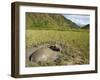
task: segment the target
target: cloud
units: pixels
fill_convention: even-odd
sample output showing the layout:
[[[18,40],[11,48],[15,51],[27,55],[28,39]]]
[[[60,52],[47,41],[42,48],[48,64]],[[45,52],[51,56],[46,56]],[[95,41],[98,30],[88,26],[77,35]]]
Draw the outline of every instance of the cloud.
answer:
[[[90,16],[88,15],[80,15],[76,14],[78,15],[72,14],[64,14],[63,16],[68,19],[70,19],[70,20],[78,25],[82,26],[90,23]]]

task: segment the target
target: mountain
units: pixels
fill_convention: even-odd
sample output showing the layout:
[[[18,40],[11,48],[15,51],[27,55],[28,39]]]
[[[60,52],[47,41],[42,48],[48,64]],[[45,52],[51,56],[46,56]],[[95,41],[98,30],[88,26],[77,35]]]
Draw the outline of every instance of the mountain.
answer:
[[[59,14],[55,14],[41,13],[28,13],[30,12],[26,13],[26,29],[36,29],[34,30],[38,29],[36,30],[40,29],[39,30],[43,29],[50,30],[50,29],[55,30],[66,30],[79,28],[79,26],[70,20],[64,17],[63,15]]]
[[[84,26],[80,29],[89,29],[90,28],[90,24],[88,24]]]

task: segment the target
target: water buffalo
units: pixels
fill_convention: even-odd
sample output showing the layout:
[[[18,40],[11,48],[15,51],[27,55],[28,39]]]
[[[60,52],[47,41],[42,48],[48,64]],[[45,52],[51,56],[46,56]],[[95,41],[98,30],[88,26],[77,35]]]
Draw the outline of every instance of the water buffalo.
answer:
[[[49,46],[44,46],[38,49],[32,53],[29,57],[29,61],[38,62],[47,62],[54,61],[59,58],[60,53],[61,55],[61,50],[62,50],[60,46],[58,45],[53,45]]]

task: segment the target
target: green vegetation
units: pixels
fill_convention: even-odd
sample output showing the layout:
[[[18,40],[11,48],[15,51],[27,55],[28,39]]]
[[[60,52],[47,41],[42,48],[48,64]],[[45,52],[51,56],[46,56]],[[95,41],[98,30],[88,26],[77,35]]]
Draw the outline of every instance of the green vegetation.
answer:
[[[71,21],[67,19],[63,16],[60,14],[53,14],[39,13],[38,14],[34,13],[26,13],[26,21],[27,19],[26,24],[26,29],[42,30],[69,30],[77,28],[78,28],[80,27]]]
[[[32,48],[36,47],[35,48],[41,45],[48,44],[57,44],[61,45],[61,46],[63,49],[61,53],[60,59],[54,62],[48,63],[40,63],[42,62],[36,63],[32,63],[28,61],[26,61],[26,66],[30,67],[37,66],[45,66],[62,65],[66,65],[83,64],[89,64],[89,30],[87,29],[80,29],[78,25],[77,25],[71,21],[67,19],[65,19],[62,15],[58,14],[47,14],[37,13],[39,14],[35,13],[26,13],[26,50],[31,48],[34,47]],[[27,52],[26,54],[28,54]]]
[[[88,24],[86,25],[81,28],[82,29],[89,29],[90,25]]]

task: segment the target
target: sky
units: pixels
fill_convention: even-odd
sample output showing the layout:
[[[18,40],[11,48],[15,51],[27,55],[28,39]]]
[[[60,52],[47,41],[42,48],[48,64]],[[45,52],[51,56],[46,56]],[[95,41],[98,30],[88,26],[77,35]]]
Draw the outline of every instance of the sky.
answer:
[[[72,14],[64,14],[64,17],[71,20],[73,22],[80,26],[82,26],[86,25],[90,23],[90,16],[88,15],[84,15]]]

